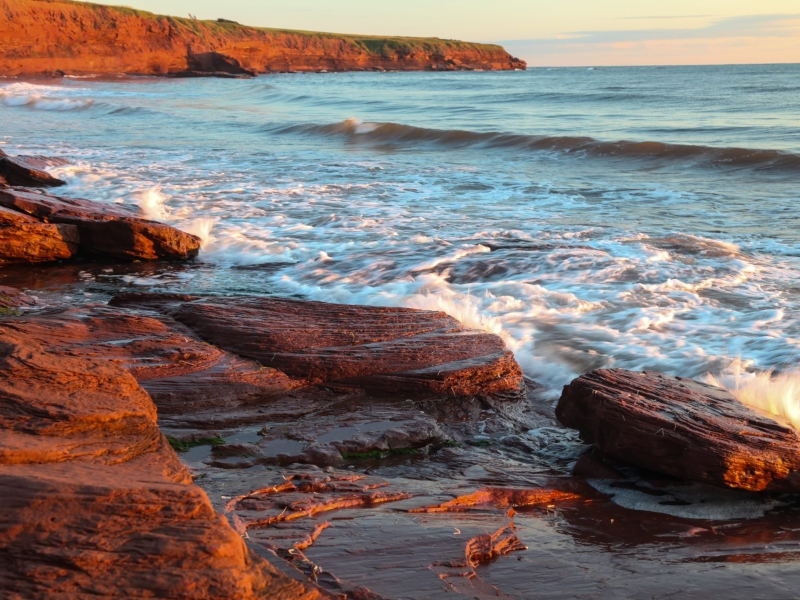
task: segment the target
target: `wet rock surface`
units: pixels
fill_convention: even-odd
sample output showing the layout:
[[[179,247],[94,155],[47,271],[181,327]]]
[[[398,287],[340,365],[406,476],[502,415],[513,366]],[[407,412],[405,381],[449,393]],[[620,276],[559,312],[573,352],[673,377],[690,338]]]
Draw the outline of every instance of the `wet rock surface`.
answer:
[[[316,598],[320,593],[282,575],[247,549],[245,543],[213,509],[203,490],[189,484],[191,478],[157,427],[155,406],[129,373],[110,362],[50,353],[34,341],[0,326],[0,486],[9,493],[0,494],[0,589],[5,598],[36,598],[55,595],[117,597],[248,598],[265,597]]]
[[[0,270],[1,283],[20,286],[35,301],[0,321],[4,331],[52,346],[56,355],[127,369],[153,396],[162,433],[170,437],[189,473],[252,556],[261,557],[288,580],[306,586],[293,594],[329,593],[338,598],[467,598],[660,597],[792,598],[800,580],[796,567],[800,540],[800,501],[794,495],[719,488],[634,467],[591,448],[555,419],[554,404],[535,383],[523,379],[522,394],[479,397],[376,393],[352,382],[309,382],[212,344],[172,312],[188,303],[202,304],[210,299],[142,296],[124,306],[109,306],[96,301],[110,297],[119,284],[99,276],[105,268],[70,264],[51,269],[47,279],[14,265]],[[237,388],[228,377],[210,377],[215,365],[244,364],[249,375],[265,374],[264,382]],[[189,267],[142,263],[114,267],[114,271],[143,277]],[[100,460],[90,457],[67,460],[67,465]],[[161,537],[160,520],[154,518],[154,531]],[[169,546],[179,552],[190,552],[189,546]],[[254,333],[254,319],[242,323]],[[139,456],[121,465],[138,464]],[[126,483],[141,481],[133,474]]]
[[[0,207],[0,264],[11,263],[26,263],[49,262],[70,258],[77,254],[79,238],[77,229],[74,225],[45,223],[26,214]]]
[[[228,353],[202,341],[190,330],[167,316],[155,313],[111,308],[101,304],[73,308],[53,308],[29,313],[5,323],[6,329],[28,337],[58,353],[95,359],[124,367],[150,395],[158,408],[161,426],[207,428],[264,420],[264,400],[279,397],[303,385],[278,371]]]
[[[43,161],[34,157],[15,156],[11,157],[0,149],[0,185],[35,187],[52,187],[64,185],[66,182],[52,176],[45,171]]]
[[[272,298],[195,298],[187,296],[133,294],[116,296],[112,301],[114,306],[144,307],[164,312],[190,328],[210,343],[312,383],[333,382],[352,385],[375,394],[450,397],[506,395],[518,399],[523,395],[523,380],[521,370],[499,336],[464,328],[459,322],[443,313],[400,308],[343,305]]]
[[[560,422],[579,431],[583,440],[594,445],[609,457],[668,475],[730,488],[752,491],[800,492],[800,437],[795,429],[776,416],[762,414],[744,405],[725,390],[691,380],[654,373],[631,372],[620,369],[603,369],[581,376],[565,387],[555,412]]]
[[[0,188],[0,248],[7,247],[8,254],[0,254],[0,261],[22,261],[29,255],[31,262],[69,258],[78,250],[89,254],[124,260],[186,260],[197,256],[200,246],[200,239],[165,224],[140,218],[134,212],[120,207],[104,205],[87,200],[60,197],[45,192],[12,188]],[[46,240],[50,240],[37,252],[39,245]],[[23,219],[17,215],[26,216],[33,220]],[[26,246],[26,236],[32,236]]]

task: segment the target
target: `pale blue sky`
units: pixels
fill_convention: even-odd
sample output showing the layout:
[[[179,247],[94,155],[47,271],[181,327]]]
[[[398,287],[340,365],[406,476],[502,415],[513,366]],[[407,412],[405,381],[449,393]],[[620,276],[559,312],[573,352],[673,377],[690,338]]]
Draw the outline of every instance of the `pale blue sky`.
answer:
[[[216,0],[129,0],[116,2],[159,13],[185,16],[190,12],[202,19],[223,17],[251,25],[365,34],[427,36],[502,43],[509,51],[536,66],[637,64],[690,64],[768,62],[800,62],[800,0],[674,0],[658,3],[647,3],[640,0],[441,0],[406,0],[399,2],[372,0],[231,0],[221,3]]]

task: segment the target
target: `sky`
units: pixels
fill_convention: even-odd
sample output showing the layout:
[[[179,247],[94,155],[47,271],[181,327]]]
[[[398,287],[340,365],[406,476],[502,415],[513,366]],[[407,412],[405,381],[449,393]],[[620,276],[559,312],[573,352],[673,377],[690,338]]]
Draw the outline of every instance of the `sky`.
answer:
[[[191,13],[202,19],[228,18],[247,25],[360,34],[426,36],[498,43],[533,66],[586,66],[757,63],[800,62],[800,0],[671,0],[657,3],[637,0],[404,0],[400,3],[381,0],[227,0],[222,5],[216,0],[106,0],[106,4],[123,4],[163,14],[186,16]]]

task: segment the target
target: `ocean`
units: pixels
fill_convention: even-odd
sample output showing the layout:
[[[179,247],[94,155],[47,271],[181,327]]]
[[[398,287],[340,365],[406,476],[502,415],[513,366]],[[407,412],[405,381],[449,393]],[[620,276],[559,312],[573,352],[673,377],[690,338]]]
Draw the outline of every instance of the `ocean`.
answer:
[[[144,274],[110,268],[85,276],[127,289],[213,294],[266,294],[343,303],[404,306],[445,311],[470,326],[501,334],[528,376],[543,385],[553,397],[576,375],[601,367],[621,367],[703,379],[709,374],[794,369],[800,346],[800,186],[800,65],[535,69],[513,72],[275,74],[249,80],[128,78],[119,80],[83,78],[0,82],[0,145],[7,153],[58,156],[68,161],[50,171],[69,182],[56,193],[140,207],[147,216],[202,235],[205,246],[192,269],[162,264]]]

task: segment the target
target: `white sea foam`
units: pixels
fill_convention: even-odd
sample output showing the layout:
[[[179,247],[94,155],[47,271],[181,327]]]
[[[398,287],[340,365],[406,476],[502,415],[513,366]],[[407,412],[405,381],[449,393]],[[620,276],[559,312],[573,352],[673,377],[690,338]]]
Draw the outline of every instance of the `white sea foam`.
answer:
[[[792,424],[796,429],[800,430],[800,369],[794,368],[776,374],[774,369],[762,370],[754,370],[752,362],[735,359],[720,373],[707,375],[707,382],[727,390],[741,402],[756,409],[782,417]]]
[[[649,486],[640,481],[644,491],[615,487],[612,481],[604,480],[589,480],[590,484],[601,493],[609,495],[614,503],[629,509],[659,513],[687,519],[716,520],[751,519],[763,517],[766,512],[779,506],[781,501],[772,496],[758,496],[745,491],[723,489],[699,483],[677,484],[659,488],[660,495],[654,495],[646,491]],[[686,535],[696,535],[696,531],[688,529]]]
[[[64,194],[140,206],[144,214],[201,236],[203,262],[219,265],[223,277],[254,277],[234,289],[350,303],[403,306],[444,311],[470,327],[500,334],[527,374],[557,395],[563,383],[590,369],[612,366],[655,370],[698,378],[726,363],[725,356],[741,355],[763,369],[792,359],[800,348],[800,301],[777,288],[798,276],[791,245],[773,249],[766,241],[743,241],[672,230],[673,224],[662,219],[655,226],[649,213],[657,208],[692,206],[703,198],[667,185],[632,188],[597,182],[601,193],[585,194],[533,169],[520,174],[502,161],[452,160],[437,154],[436,161],[414,152],[384,156],[361,151],[331,155],[290,148],[254,154],[249,151],[190,152],[182,141],[163,149],[63,148],[74,164],[53,170],[70,183]],[[74,99],[88,91],[52,89],[16,91]],[[377,124],[350,120],[339,124],[356,135],[374,130]],[[282,268],[239,271],[228,266],[284,263]],[[20,153],[48,154],[49,148],[19,148]]]
[[[170,218],[170,214],[166,206],[166,198],[162,192],[160,185],[156,185],[140,194],[139,200],[138,204],[143,216],[148,219],[160,221],[165,221]]]
[[[0,102],[6,106],[13,107],[25,107],[37,110],[54,111],[67,111],[85,109],[93,104],[93,100],[82,98],[65,98],[63,89],[56,86],[39,85],[28,83],[15,83],[8,85],[0,86]]]

